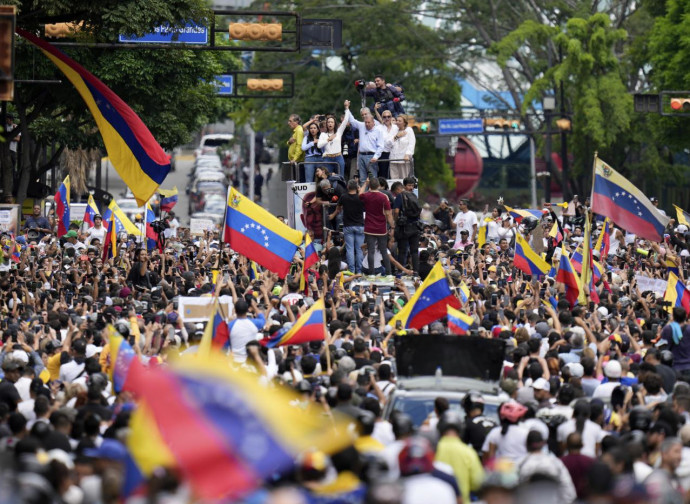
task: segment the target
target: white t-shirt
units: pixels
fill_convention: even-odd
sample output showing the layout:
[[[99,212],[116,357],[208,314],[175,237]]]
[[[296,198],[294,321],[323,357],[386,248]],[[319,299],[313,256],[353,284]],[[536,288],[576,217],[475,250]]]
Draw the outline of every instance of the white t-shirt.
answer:
[[[59,379],[64,382],[70,383],[83,374],[85,363],[78,364],[76,361],[73,360],[63,365],[60,368]]]
[[[597,457],[596,446],[606,434],[600,426],[591,420],[586,420],[584,426],[581,436],[583,445],[581,452],[584,455],[595,458]],[[576,419],[572,419],[560,425],[557,430],[557,441],[560,443],[565,443],[569,435],[576,431]]]
[[[492,429],[487,436],[481,451],[488,454],[490,444],[494,444],[496,447],[495,457],[500,458],[506,458],[518,464],[527,454],[526,442],[529,431],[521,425],[510,425],[505,435],[501,434],[502,428],[500,425]]]
[[[479,224],[475,213],[471,211],[466,212],[458,212],[455,217],[453,221],[456,226],[456,244],[460,242],[461,238],[461,230],[468,230],[470,240],[473,236],[474,230],[474,226]]]
[[[35,421],[36,417],[34,410],[35,399],[29,399],[20,402],[17,406],[17,411],[23,415],[28,422]]]
[[[419,474],[401,479],[404,487],[402,504],[418,504],[424,502],[432,502],[435,504],[457,504],[457,499],[452,486],[446,482],[429,474]]]
[[[30,399],[30,386],[33,379],[23,376],[16,381],[14,385],[17,390],[22,401],[26,401]]]
[[[594,391],[592,398],[596,398],[601,399],[606,402],[610,401],[613,390],[617,387],[621,385],[620,382],[610,382],[599,384]]]
[[[392,425],[387,421],[377,421],[374,425],[374,429],[372,435],[373,438],[377,440],[385,446],[389,445],[395,441],[395,436],[393,432]]]
[[[86,232],[87,236],[86,240],[86,244],[89,245],[93,239],[98,239],[101,245],[103,245],[105,240],[105,236],[107,231],[102,224],[100,228],[92,227]]]
[[[230,323],[229,327],[231,347],[233,353],[233,357],[236,362],[245,362],[247,358],[246,344],[251,341],[260,339],[259,331],[265,323],[265,320],[262,316],[256,319],[245,318],[243,319],[237,319]]]

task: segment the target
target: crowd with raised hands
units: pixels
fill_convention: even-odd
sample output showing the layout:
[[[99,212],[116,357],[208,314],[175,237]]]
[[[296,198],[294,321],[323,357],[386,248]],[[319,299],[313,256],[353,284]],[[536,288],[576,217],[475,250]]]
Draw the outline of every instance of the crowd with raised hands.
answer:
[[[149,372],[175,370],[177,361],[203,361],[210,352],[222,357],[228,369],[250,375],[265,389],[292,388],[291,408],[347,424],[348,447],[330,451],[319,446],[298,455],[279,471],[268,471],[250,455],[270,442],[253,430],[245,447],[240,425],[257,412],[231,401],[239,417],[224,417],[220,392],[180,378],[179,386],[195,386],[201,425],[220,425],[215,434],[227,433],[234,459],[258,472],[239,480],[230,501],[285,503],[338,502],[518,502],[613,502],[628,498],[642,502],[685,502],[690,483],[690,327],[686,324],[690,295],[685,286],[690,243],[687,225],[670,220],[660,243],[646,240],[591,213],[588,201],[521,211],[500,203],[476,213],[468,200],[419,205],[412,176],[384,188],[385,180],[366,174],[362,181],[348,180],[328,217],[333,227],[296,254],[286,276],[278,275],[233,250],[217,231],[195,236],[182,227],[159,248],[146,249],[134,236],[121,242],[112,258],[99,224],[86,230],[76,226],[57,240],[51,221],[37,214],[21,234],[2,234],[0,266],[0,367],[0,482],[23,502],[192,501],[205,493],[211,445],[200,442],[192,461],[172,438],[170,458],[138,466],[143,476],[136,492],[126,483],[130,461],[141,462],[141,452],[128,439],[139,427],[131,422],[138,406],[132,360]],[[465,389],[462,401],[445,393],[440,367],[432,390],[433,408],[421,415],[395,406],[409,372],[399,366],[398,344],[406,338],[423,338],[441,334],[499,343],[501,366],[495,393]],[[207,432],[184,431],[172,406],[160,426],[160,437],[167,443],[172,432],[192,440]],[[194,318],[188,306],[228,299],[211,317]],[[329,172],[319,165],[313,170],[322,183],[318,199],[329,201]],[[114,334],[133,349],[126,355]],[[332,120],[327,131],[344,131]]]

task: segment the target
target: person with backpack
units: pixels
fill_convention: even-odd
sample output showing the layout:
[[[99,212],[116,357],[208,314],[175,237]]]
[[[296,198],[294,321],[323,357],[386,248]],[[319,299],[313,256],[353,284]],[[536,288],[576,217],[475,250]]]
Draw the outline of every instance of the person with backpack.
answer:
[[[404,190],[400,191],[399,183],[394,183],[392,188],[396,198],[393,206],[394,216],[396,222],[395,237],[397,242],[398,254],[398,262],[404,266],[407,264],[407,259],[408,249],[411,256],[412,268],[415,274],[418,275],[419,267],[419,242],[422,226],[420,221],[421,209],[417,196],[413,193],[416,181],[413,177],[408,177],[403,180],[402,186]]]

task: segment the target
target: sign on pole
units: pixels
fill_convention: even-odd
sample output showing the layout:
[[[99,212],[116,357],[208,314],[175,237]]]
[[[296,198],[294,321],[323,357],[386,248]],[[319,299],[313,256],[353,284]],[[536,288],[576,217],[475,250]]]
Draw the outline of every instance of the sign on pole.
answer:
[[[119,35],[119,42],[124,43],[159,43],[163,44],[178,43],[204,45],[208,43],[208,28],[194,23],[190,23],[183,27],[177,27],[173,28],[168,25],[157,26],[153,32],[140,37],[125,35]]]
[[[438,126],[438,133],[442,135],[461,135],[482,133],[484,130],[483,119],[479,118],[474,119],[439,119]]]

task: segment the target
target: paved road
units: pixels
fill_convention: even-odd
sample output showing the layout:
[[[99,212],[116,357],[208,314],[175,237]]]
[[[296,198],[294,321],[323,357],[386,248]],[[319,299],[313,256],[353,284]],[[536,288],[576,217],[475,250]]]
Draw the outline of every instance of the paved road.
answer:
[[[161,187],[165,189],[171,189],[176,185],[179,191],[178,202],[174,210],[182,226],[189,226],[188,198],[185,192],[188,180],[188,175],[194,163],[194,154],[190,151],[184,151],[176,157],[176,170],[168,175]],[[268,185],[264,185],[261,204],[275,215],[286,215],[287,206],[286,184],[280,180],[280,175],[277,164],[261,165],[262,172],[265,180],[270,166],[273,170],[273,175]],[[109,169],[108,174],[108,190],[116,199],[121,198],[127,187],[114,169]],[[102,178],[105,182],[105,173]]]

